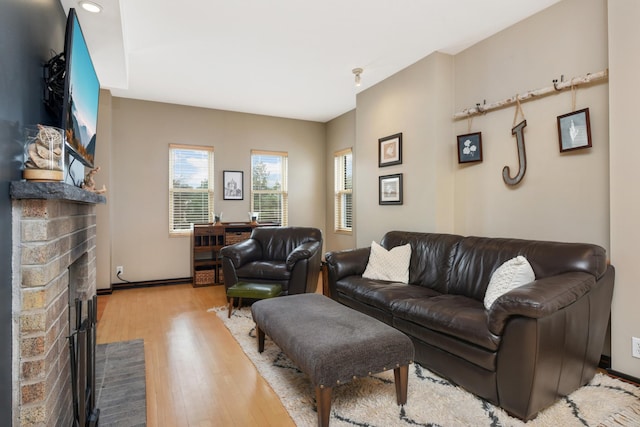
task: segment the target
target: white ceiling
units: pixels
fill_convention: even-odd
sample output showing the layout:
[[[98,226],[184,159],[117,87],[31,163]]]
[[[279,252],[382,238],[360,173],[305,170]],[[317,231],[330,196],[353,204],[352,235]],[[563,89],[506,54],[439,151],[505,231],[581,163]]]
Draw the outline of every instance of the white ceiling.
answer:
[[[356,93],[366,89],[435,51],[455,54],[477,42],[559,1],[555,0],[319,0],[93,0],[104,8],[100,14],[91,14],[81,9],[75,0],[60,0],[65,10],[75,6],[102,87],[111,90],[113,96],[324,122],[355,108]],[[355,88],[352,68],[363,67],[362,86]]]

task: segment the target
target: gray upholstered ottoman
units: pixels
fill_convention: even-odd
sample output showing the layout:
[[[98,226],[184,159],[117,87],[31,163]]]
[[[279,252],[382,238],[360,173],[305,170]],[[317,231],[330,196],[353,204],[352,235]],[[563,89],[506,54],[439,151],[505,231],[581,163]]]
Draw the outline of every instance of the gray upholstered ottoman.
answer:
[[[326,427],[329,423],[332,387],[354,379],[393,368],[398,406],[407,402],[408,366],[414,359],[414,345],[407,336],[392,327],[369,316],[351,309],[325,296],[307,293],[257,301],[251,308],[257,331],[259,352],[263,352],[265,334],[269,336],[281,349],[311,380],[315,387],[318,412],[318,424]]]

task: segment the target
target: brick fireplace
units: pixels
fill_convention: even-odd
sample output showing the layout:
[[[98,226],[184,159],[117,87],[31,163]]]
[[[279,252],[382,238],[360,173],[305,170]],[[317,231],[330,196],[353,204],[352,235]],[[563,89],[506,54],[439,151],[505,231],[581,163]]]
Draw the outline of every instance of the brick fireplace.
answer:
[[[82,318],[86,317],[86,302],[96,294],[96,223],[95,204],[107,202],[104,197],[64,183],[21,182],[11,182],[13,243],[12,262],[13,275],[12,286],[13,360],[12,364],[13,426],[70,426],[73,412],[70,372],[70,355],[67,337],[70,333],[70,318],[75,319],[73,304],[76,297],[85,302]]]

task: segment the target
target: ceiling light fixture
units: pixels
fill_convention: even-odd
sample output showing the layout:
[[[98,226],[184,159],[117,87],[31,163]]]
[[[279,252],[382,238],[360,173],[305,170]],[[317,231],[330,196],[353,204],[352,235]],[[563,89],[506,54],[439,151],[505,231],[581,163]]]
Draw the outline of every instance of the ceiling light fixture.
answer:
[[[100,13],[102,10],[102,6],[92,1],[86,0],[82,0],[77,3],[83,8],[83,9],[89,12],[94,13]]]
[[[361,75],[363,71],[363,69],[361,68],[354,68],[352,71],[352,72],[355,76],[355,86],[359,87],[361,84]]]

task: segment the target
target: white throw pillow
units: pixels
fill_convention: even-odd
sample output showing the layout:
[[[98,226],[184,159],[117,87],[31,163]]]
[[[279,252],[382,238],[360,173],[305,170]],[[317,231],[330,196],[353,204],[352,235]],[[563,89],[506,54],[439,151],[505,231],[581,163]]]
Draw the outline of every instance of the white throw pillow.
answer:
[[[531,266],[525,257],[518,256],[505,262],[497,269],[493,273],[486,291],[484,300],[484,304],[487,310],[489,310],[494,301],[503,294],[513,289],[531,282],[535,280],[535,275]]]
[[[409,243],[405,245],[395,247],[388,251],[383,247],[372,240],[371,251],[366,269],[362,276],[363,278],[408,283],[409,279],[409,267],[411,256],[411,246]]]

